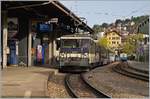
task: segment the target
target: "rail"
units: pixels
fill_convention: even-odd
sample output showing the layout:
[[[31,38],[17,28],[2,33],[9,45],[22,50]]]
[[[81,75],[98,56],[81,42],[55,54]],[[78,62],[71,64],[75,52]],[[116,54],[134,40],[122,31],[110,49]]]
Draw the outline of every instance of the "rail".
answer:
[[[128,68],[126,67],[119,66],[121,65],[119,64],[111,69],[115,70],[114,71],[123,75],[137,79],[139,79],[145,81],[149,81],[149,77],[142,76],[142,75],[130,72],[122,68]]]
[[[83,74],[77,74],[79,75],[75,74],[68,74],[67,76],[66,74],[65,81],[66,87],[70,95],[74,98],[86,98],[84,97],[88,98],[92,98],[90,97],[95,98],[110,98],[110,97],[106,95],[102,92],[93,87],[91,86],[93,85],[91,85],[84,79]],[[76,85],[71,83],[74,81],[71,81],[70,77],[75,75],[77,75],[78,76],[80,80],[78,80],[80,81],[74,80],[78,82],[73,82],[80,85],[79,86],[80,86],[80,90],[78,86],[75,86]],[[82,83],[80,84],[78,83]],[[78,92],[79,91],[81,92]]]

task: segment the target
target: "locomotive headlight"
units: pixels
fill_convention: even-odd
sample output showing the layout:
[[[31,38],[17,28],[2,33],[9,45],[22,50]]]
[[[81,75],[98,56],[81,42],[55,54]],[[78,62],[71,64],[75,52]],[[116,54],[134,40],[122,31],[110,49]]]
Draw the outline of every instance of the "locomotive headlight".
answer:
[[[60,57],[63,58],[65,57],[65,53],[60,53]]]
[[[88,58],[88,53],[85,53],[83,54],[84,58]]]
[[[60,53],[60,57],[64,57],[64,53]]]

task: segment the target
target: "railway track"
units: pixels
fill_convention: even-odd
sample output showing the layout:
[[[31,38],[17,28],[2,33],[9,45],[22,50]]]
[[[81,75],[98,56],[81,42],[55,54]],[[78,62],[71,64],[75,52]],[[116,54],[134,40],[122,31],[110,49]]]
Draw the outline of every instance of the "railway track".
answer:
[[[149,81],[149,77],[144,75],[137,72],[131,72],[134,70],[130,71],[127,69],[131,69],[129,67],[121,66],[121,64],[116,65],[118,66],[113,67],[113,69],[114,71],[124,75],[130,77],[137,79],[144,80],[145,81]]]
[[[66,87],[68,91],[71,95],[72,97],[77,98],[109,98],[108,96],[99,91],[92,87],[87,83],[86,82],[83,78],[85,78],[81,75],[83,74],[69,74],[65,77],[65,81]]]

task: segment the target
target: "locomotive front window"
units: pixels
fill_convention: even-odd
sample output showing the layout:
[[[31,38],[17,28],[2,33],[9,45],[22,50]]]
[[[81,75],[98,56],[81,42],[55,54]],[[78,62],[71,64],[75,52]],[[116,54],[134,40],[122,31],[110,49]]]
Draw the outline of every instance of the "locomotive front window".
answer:
[[[79,44],[80,42],[76,39],[66,39],[68,40],[63,40],[62,42],[63,44],[62,43],[63,48],[79,48]]]
[[[62,42],[63,49],[64,48],[88,48],[89,46],[89,39],[64,39]]]
[[[90,44],[89,39],[83,39],[81,42],[81,47],[84,48],[89,48]]]

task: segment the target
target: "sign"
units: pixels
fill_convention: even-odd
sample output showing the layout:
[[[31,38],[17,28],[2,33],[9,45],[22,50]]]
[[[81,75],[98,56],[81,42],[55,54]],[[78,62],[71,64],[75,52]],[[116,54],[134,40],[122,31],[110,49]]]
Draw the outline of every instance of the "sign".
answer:
[[[46,35],[44,35],[42,39],[44,43],[45,42],[49,42],[49,37]]]
[[[43,37],[44,42],[45,41],[48,41],[50,39],[47,37]]]
[[[58,23],[58,18],[51,18],[49,22],[50,23]]]
[[[8,38],[12,38],[13,37],[17,34],[18,30],[18,19],[16,18],[8,18],[7,22],[8,24]]]
[[[39,45],[37,47],[37,60],[39,63],[42,59],[42,47],[43,46]]]

